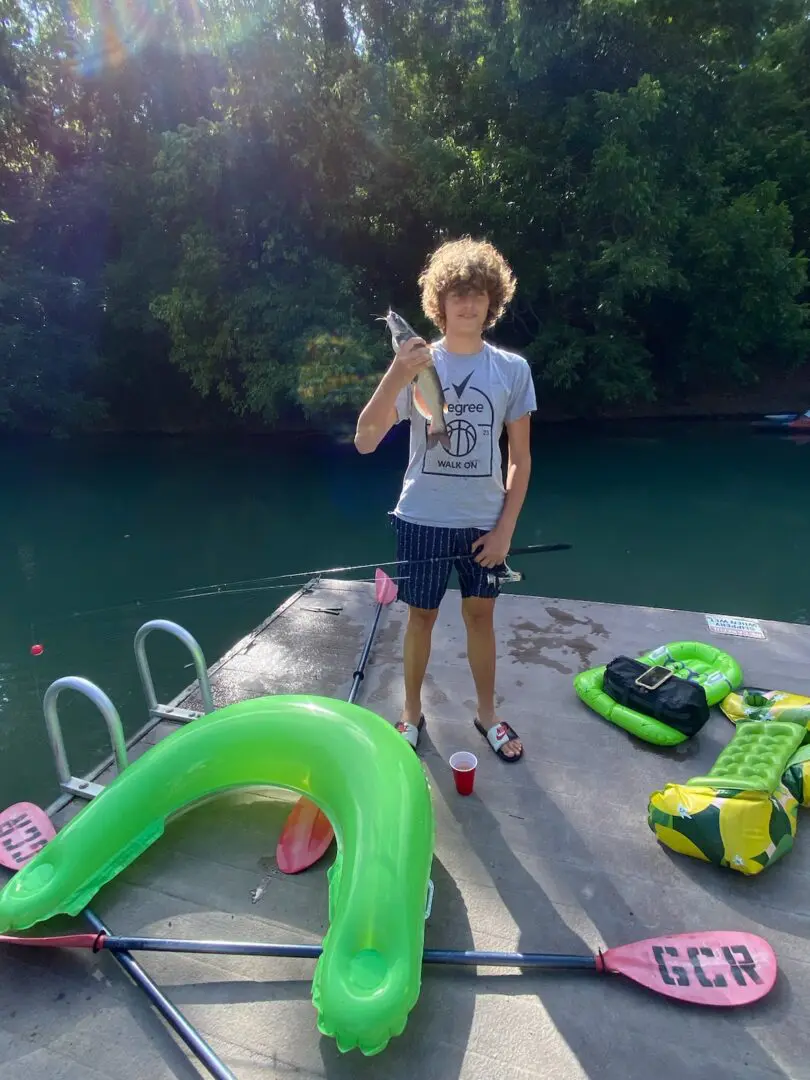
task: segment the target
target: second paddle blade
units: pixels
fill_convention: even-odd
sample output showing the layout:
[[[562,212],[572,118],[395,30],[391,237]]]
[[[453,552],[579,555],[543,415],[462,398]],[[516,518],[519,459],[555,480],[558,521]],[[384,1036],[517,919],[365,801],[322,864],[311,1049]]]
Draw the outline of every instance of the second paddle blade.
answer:
[[[316,863],[325,853],[331,844],[334,834],[331,824],[325,814],[310,800],[302,797],[297,803],[287,819],[278,842],[276,854],[277,864],[281,871],[288,874],[297,873]]]
[[[397,585],[381,568],[377,568],[375,575],[375,593],[377,602],[384,606],[389,604],[397,598]]]
[[[31,802],[18,802],[0,813],[0,864],[11,869],[17,869],[23,865],[51,840],[55,834],[53,825],[45,812]]]
[[[600,965],[604,971],[621,974],[661,994],[700,1005],[733,1007],[749,1004],[765,996],[774,986],[778,969],[776,957],[769,943],[755,934],[733,931],[705,931],[652,938],[607,950],[601,954]]]

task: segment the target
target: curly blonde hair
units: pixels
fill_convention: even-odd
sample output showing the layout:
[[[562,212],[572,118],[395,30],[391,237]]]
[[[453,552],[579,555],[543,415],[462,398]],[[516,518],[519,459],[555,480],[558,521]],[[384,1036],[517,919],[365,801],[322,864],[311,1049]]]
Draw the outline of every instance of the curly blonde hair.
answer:
[[[514,273],[504,258],[491,243],[466,237],[443,243],[430,256],[418,279],[424,313],[443,333],[446,328],[444,299],[451,290],[488,292],[489,308],[483,329],[490,329],[501,318],[514,294],[517,282]]]

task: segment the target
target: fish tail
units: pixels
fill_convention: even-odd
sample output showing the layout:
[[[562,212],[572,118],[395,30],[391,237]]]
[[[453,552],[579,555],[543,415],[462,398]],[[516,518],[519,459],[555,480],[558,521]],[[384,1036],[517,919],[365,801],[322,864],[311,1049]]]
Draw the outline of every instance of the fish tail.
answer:
[[[450,437],[446,427],[434,428],[432,423],[428,430],[426,441],[427,449],[433,449],[436,445],[441,445],[446,451],[450,452],[451,444]]]

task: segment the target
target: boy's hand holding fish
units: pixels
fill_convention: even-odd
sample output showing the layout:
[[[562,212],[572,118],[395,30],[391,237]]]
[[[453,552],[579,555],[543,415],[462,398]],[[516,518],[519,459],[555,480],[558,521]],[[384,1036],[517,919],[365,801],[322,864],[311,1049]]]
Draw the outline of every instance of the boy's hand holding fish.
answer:
[[[390,333],[396,359],[401,367],[411,374],[413,385],[413,402],[420,415],[429,422],[426,438],[427,449],[431,449],[439,444],[449,451],[451,447],[450,437],[446,419],[447,405],[439,376],[436,371],[430,349],[403,318],[389,308],[385,321]]]
[[[396,351],[393,359],[369,401],[359,416],[354,442],[358,451],[364,454],[373,452],[397,419],[396,402],[399,393],[432,363],[430,352],[424,340],[415,336],[402,341]]]
[[[402,385],[408,385],[418,374],[422,370],[432,363],[432,354],[424,339],[417,337],[412,337],[400,344],[395,353],[392,365],[402,376]]]
[[[354,441],[359,453],[370,453],[375,450],[384,436],[397,421],[396,398],[405,387],[414,382],[414,399],[417,409],[430,423],[427,438],[429,448],[439,444],[449,448],[449,437],[445,420],[446,404],[440,381],[433,365],[432,355],[426,341],[417,335],[405,320],[389,309],[388,315],[384,318],[391,335],[395,357],[359,418]]]

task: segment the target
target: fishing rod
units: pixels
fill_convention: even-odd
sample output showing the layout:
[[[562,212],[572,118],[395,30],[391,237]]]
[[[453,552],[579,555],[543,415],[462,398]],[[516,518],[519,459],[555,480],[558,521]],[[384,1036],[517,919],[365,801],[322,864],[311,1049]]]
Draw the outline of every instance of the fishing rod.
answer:
[[[138,599],[119,604],[72,612],[68,615],[50,617],[40,621],[57,622],[143,607],[160,603],[177,602],[219,596],[242,595],[295,587],[297,578],[319,578],[327,574],[343,573],[372,568],[405,565],[413,567],[435,562],[451,561],[460,558],[475,558],[471,551],[465,555],[436,556],[414,561],[396,560],[297,572],[260,578],[238,580],[180,590],[159,598],[143,600]],[[506,557],[546,553],[572,549],[573,545],[568,543],[532,545],[511,549]],[[507,568],[506,570],[490,570],[490,577],[513,583],[522,580],[522,576]],[[401,575],[390,578],[396,582],[407,580],[410,575]]]
[[[451,561],[465,557],[474,558],[474,552],[429,557],[413,561],[407,560],[392,560],[385,562],[376,562],[302,571],[260,578],[240,580],[180,590],[171,595],[172,599],[195,595],[200,592],[237,586],[253,586],[305,577],[317,578],[328,574],[345,573],[368,569],[381,568],[402,565],[417,566],[435,562]],[[568,550],[574,545],[567,543],[532,545],[511,549],[507,554],[507,558],[511,557]]]

